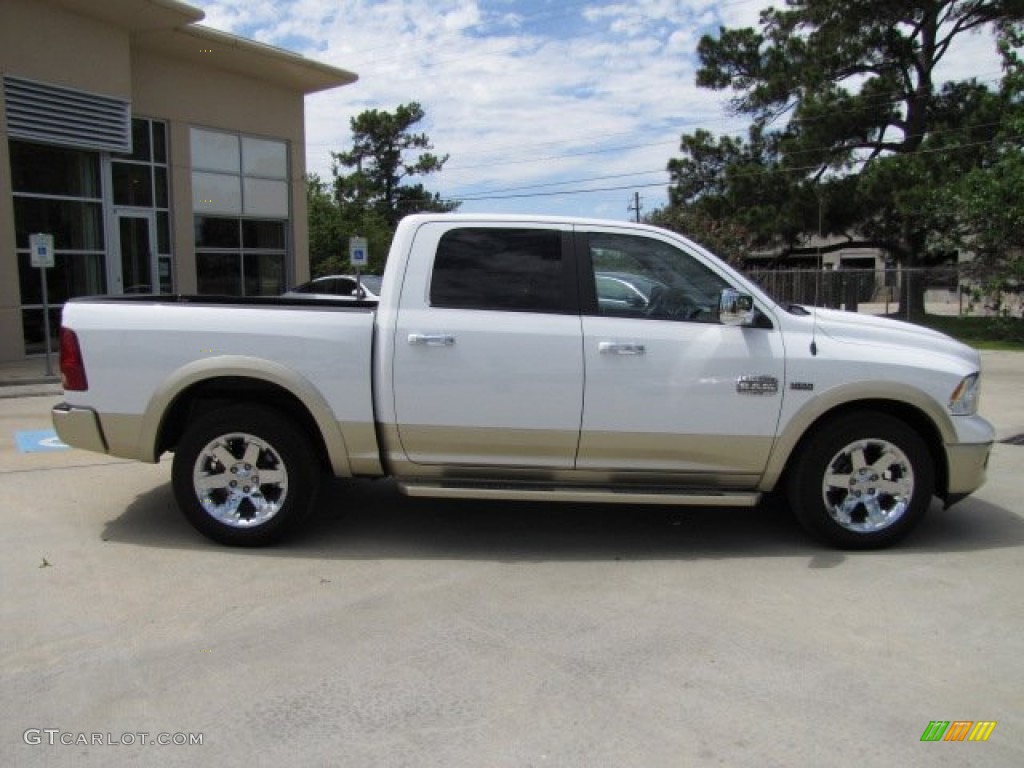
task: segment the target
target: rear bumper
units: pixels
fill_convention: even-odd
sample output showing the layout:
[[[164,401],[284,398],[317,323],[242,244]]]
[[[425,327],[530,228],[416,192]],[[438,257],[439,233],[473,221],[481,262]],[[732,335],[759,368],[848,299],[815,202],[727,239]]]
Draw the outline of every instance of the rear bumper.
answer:
[[[51,416],[54,427],[62,442],[76,448],[102,453],[108,453],[108,448],[97,413],[92,409],[61,403],[52,409]]]

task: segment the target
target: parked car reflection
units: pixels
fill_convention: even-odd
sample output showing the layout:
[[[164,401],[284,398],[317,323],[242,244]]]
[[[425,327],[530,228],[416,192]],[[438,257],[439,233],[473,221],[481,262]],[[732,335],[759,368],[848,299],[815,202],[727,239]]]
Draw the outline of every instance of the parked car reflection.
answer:
[[[356,277],[351,275],[331,275],[321,277],[302,284],[281,295],[292,298],[340,299],[351,300],[356,300],[361,298],[367,300],[377,300],[380,296],[382,277],[374,275],[363,275],[358,278],[363,292],[362,296],[357,295],[358,289]]]

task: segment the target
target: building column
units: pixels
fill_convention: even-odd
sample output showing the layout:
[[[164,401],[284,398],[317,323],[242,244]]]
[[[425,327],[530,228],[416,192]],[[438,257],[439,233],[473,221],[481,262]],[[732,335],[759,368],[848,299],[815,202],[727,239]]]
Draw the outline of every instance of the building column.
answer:
[[[169,121],[168,127],[170,170],[173,266],[176,292],[183,294],[194,294],[198,292],[197,271],[195,249],[194,214],[192,196],[190,135],[189,126],[181,121]]]

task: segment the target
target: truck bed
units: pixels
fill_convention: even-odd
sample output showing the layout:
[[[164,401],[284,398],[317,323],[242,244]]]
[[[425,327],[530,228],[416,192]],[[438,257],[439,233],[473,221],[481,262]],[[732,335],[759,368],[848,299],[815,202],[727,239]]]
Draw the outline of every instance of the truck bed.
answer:
[[[89,372],[89,389],[85,392],[67,391],[65,401],[71,406],[83,405],[98,414],[109,454],[156,462],[161,449],[153,443],[165,413],[197,383],[208,389],[217,386],[226,400],[232,400],[232,379],[253,379],[299,394],[327,432],[328,445],[333,437],[346,448],[351,462],[374,468],[380,465],[375,435],[371,369],[376,302],[326,301],[274,297],[140,296],[75,298],[64,307],[63,325],[74,328]],[[351,465],[332,467],[344,475],[353,473]]]

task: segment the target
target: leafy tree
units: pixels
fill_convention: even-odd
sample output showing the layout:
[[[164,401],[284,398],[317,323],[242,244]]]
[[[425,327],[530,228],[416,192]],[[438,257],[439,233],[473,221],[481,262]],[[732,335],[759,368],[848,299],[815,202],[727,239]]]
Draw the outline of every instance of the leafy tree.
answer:
[[[814,202],[808,199],[797,178],[785,168],[779,150],[778,136],[753,125],[746,139],[728,136],[716,137],[704,129],[682,137],[683,157],[670,160],[668,166],[674,182],[667,211],[656,213],[654,217],[672,227],[674,222],[699,227],[692,234],[698,239],[705,236],[707,245],[718,238],[705,230],[732,230],[730,250],[735,249],[737,258],[754,250],[776,249],[787,250],[805,231]]]
[[[428,175],[441,170],[449,156],[440,157],[431,153],[432,145],[426,134],[411,132],[411,128],[425,117],[425,113],[417,102],[397,106],[394,113],[377,110],[366,110],[350,120],[354,146],[348,152],[332,153],[335,193],[340,204],[354,206],[358,209],[373,211],[394,227],[403,216],[419,211],[449,211],[457,208],[457,203],[442,200],[438,193],[430,193],[420,184],[411,185],[403,183],[412,177]],[[407,152],[425,150],[410,160],[406,159]],[[346,175],[341,169],[355,169]]]
[[[311,270],[315,277],[336,272],[341,265],[341,246],[347,237],[341,213],[328,184],[315,174],[307,174],[306,181],[307,208],[309,224],[309,249]]]
[[[941,203],[943,212],[947,214],[950,225],[946,232],[954,246],[968,250],[976,257],[967,266],[966,272],[975,286],[974,298],[989,301],[988,308],[1003,314],[1010,312],[1004,301],[1007,294],[1021,294],[1024,290],[1024,154],[1020,145],[1024,120],[1017,120],[1013,139],[1017,145],[1004,147],[989,167],[976,169],[945,190],[949,194]]]
[[[351,236],[365,237],[368,241],[369,261],[367,272],[379,275],[383,271],[394,228],[373,210],[339,203],[330,183],[311,173],[307,178],[307,202],[309,218],[309,245],[311,272],[314,277],[350,272],[348,244]]]
[[[682,233],[699,243],[735,267],[740,267],[744,256],[749,253],[752,237],[751,232],[743,227],[737,220],[730,217],[722,218],[711,216],[695,208],[678,206],[670,206],[655,211],[644,220],[648,223]]]
[[[307,175],[307,196],[309,215],[311,272],[315,276],[348,271],[348,239],[354,236],[367,237],[369,249],[369,272],[382,273],[395,227],[402,216],[420,211],[451,211],[457,207],[457,203],[442,200],[439,195],[427,191],[422,184],[408,184],[409,178],[439,172],[448,158],[430,154],[431,144],[426,134],[410,132],[411,127],[424,118],[424,110],[416,103],[398,106],[394,113],[376,110],[364,111],[351,120],[353,148],[346,152],[333,153],[332,181],[326,181],[315,175]],[[405,160],[411,150],[425,150],[413,159]],[[345,168],[354,169],[351,173],[344,173]]]
[[[1008,315],[1010,309],[1002,302],[1006,295],[1024,293],[1024,143],[1024,105],[1021,100],[1024,89],[1024,64],[1017,54],[1024,39],[1020,30],[1008,28],[1003,31],[1000,43],[1007,75],[1003,79],[1003,90],[1008,102],[996,140],[988,145],[982,163],[933,193],[932,208],[942,223],[939,230],[949,247],[969,251],[974,256],[965,269],[974,286],[974,297],[989,300],[989,308]]]
[[[1024,0],[848,0],[788,0],[784,8],[762,11],[759,28],[721,29],[717,36],[704,35],[699,44],[698,86],[734,90],[733,109],[752,118],[748,139],[721,138],[717,142],[707,133],[682,137],[683,158],[670,162],[674,187],[671,205],[693,207],[708,215],[738,215],[752,234],[752,244],[793,247],[802,233],[826,232],[885,247],[907,267],[924,266],[933,252],[934,210],[929,204],[930,193],[977,167],[998,131],[1007,96],[973,81],[936,84],[935,71],[957,38],[983,28],[1017,29],[1024,16]],[[923,284],[911,293],[911,312],[923,312]]]

